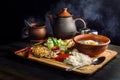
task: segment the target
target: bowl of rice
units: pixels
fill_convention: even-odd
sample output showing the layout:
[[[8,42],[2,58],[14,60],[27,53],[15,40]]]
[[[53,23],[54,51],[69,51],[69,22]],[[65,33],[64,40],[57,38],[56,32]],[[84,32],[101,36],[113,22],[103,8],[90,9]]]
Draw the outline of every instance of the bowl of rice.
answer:
[[[76,45],[76,48],[81,52],[90,56],[91,57],[95,57],[102,53],[103,52],[108,48],[108,44],[110,43],[110,38],[107,37],[102,35],[88,34],[80,34],[82,35],[78,35],[73,38],[74,41]]]

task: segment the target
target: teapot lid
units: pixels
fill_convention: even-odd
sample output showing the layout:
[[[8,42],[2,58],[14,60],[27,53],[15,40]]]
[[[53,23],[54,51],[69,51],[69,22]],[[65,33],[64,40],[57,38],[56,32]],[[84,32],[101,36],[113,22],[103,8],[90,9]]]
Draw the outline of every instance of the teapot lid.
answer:
[[[60,12],[58,16],[61,17],[68,17],[72,16],[70,12],[67,11],[67,8],[63,8],[62,12]]]

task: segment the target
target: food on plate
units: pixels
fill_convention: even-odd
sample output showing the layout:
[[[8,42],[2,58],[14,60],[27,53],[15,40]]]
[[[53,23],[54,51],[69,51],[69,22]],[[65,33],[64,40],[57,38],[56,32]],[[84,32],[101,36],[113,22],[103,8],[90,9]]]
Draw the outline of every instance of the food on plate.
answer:
[[[74,51],[70,53],[73,55],[68,56],[66,59],[65,58],[63,62],[66,64],[69,64],[73,66],[81,66],[90,65],[92,62],[92,58],[87,55],[85,55],[85,54]]]
[[[54,58],[58,56],[51,51],[51,50],[46,47],[42,45],[36,45],[32,47],[32,54],[35,56],[40,58],[41,57],[50,58]]]
[[[82,41],[78,41],[78,43],[89,45],[95,45],[102,44],[104,42],[100,42],[92,40],[80,40]]]
[[[74,39],[66,39],[68,40],[64,40],[67,44],[67,48],[72,48],[75,44],[76,43],[72,40]]]
[[[75,44],[73,40],[73,39],[64,40],[55,38],[53,37],[48,37],[48,38],[47,42],[43,45],[39,44],[38,45],[34,45],[32,48],[32,54],[37,57],[39,58],[43,57],[46,58],[53,58],[57,61],[64,62],[62,63],[68,64],[74,66],[79,66],[90,65],[92,62],[92,57],[91,59],[88,55],[81,53],[79,53],[79,51],[72,49],[74,50],[69,50],[69,48],[73,47]],[[82,42],[82,43],[91,45],[96,44],[98,44],[98,42],[91,40],[85,40],[80,42]]]

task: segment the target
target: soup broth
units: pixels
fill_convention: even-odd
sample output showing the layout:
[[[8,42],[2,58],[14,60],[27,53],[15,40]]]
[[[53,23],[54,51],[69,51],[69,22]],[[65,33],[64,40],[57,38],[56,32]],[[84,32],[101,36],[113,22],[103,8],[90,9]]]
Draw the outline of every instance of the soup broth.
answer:
[[[104,42],[100,42],[92,40],[80,40],[82,41],[78,41],[78,43],[89,45],[98,45],[103,43]]]

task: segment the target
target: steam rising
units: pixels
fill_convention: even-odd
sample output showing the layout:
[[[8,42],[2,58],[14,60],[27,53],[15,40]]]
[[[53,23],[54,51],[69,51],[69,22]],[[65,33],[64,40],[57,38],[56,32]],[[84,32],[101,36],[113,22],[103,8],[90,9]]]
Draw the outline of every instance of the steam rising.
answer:
[[[117,0],[114,0],[115,1],[113,2],[113,0],[106,0],[107,1],[103,0],[60,0],[60,2],[57,2],[59,3],[53,6],[53,4],[49,13],[50,13],[54,15],[55,18],[57,13],[58,14],[62,9],[62,8],[67,7],[70,12],[72,13],[74,18],[79,17],[83,18],[86,21],[88,29],[89,28],[98,30],[99,34],[105,35],[109,37],[113,40],[116,40],[116,36],[119,42],[120,39],[120,35],[119,33],[120,29],[119,26],[120,28],[120,22],[119,24],[120,19],[118,18],[120,18],[119,14],[116,10],[116,9],[120,10],[120,8],[118,7],[119,8],[115,7],[117,6],[115,5],[118,4],[117,7],[118,5],[119,6],[118,2]],[[77,24],[78,28],[79,28],[80,24]],[[115,4],[114,6],[113,3],[114,3]],[[106,4],[107,3],[109,4]]]

